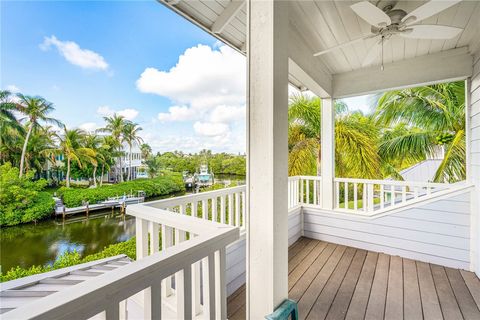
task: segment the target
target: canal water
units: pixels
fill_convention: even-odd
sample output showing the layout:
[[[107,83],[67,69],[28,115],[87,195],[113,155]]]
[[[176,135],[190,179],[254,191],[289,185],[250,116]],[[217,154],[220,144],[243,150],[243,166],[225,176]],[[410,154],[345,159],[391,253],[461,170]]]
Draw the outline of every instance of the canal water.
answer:
[[[0,258],[3,273],[18,265],[25,268],[35,265],[52,264],[62,253],[76,250],[82,257],[94,253],[101,251],[104,247],[114,243],[122,242],[127,240],[135,235],[135,220],[130,216],[121,214],[117,211],[112,214],[111,209],[93,214],[87,218],[83,215],[78,215],[64,220],[60,219],[43,221],[36,224],[21,225],[0,229],[0,243],[1,249]]]
[[[71,252],[75,250],[83,257],[100,251],[108,245],[125,241],[135,235],[135,221],[131,216],[121,215],[118,210],[114,211],[109,209],[101,211],[92,212],[87,219],[83,213],[68,218],[64,221],[60,218],[40,222],[36,224],[27,224],[4,228],[0,228],[0,259],[1,271],[5,272],[16,266],[27,268],[36,265],[52,264],[63,252]],[[244,183],[244,178],[232,176],[223,176],[216,179],[216,183],[225,183],[226,187],[231,183],[240,184]],[[149,199],[149,201],[157,200],[162,198]]]

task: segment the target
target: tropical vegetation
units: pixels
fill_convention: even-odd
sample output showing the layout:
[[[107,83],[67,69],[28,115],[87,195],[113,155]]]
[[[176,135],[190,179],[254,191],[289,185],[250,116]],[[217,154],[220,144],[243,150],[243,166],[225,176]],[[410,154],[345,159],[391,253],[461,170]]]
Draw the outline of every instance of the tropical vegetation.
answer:
[[[444,154],[440,165],[432,180],[436,182],[453,182],[465,179],[465,115],[464,82],[454,82],[387,92],[378,96],[372,113],[366,115],[358,111],[352,113],[338,100],[335,105],[335,168],[337,177],[381,179],[388,178],[403,180],[400,171],[418,162],[434,157],[440,153]],[[321,102],[320,98],[299,95],[291,97],[289,109],[289,175],[305,175],[320,174],[321,152],[320,144],[321,120]]]

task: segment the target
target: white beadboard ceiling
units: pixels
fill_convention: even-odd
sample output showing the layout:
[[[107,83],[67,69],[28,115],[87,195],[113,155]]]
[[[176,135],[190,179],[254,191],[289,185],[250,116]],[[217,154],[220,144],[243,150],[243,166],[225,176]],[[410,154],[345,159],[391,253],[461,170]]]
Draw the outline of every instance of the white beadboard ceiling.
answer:
[[[290,21],[309,47],[312,53],[320,51],[348,41],[353,40],[370,33],[370,26],[353,12],[349,6],[360,1],[346,1],[318,0],[314,1],[302,0],[300,1],[290,1]],[[480,0],[464,0],[436,15],[421,22],[425,24],[433,24],[454,26],[465,29],[456,37],[449,40],[419,40],[407,39],[396,36],[386,43],[384,49],[384,64],[466,46],[473,52],[480,47]],[[218,17],[231,5],[232,0],[158,0],[200,26],[209,33]],[[335,74],[355,70],[362,68],[362,62],[369,49],[378,39],[368,39],[331,52],[316,58],[321,60],[330,74]],[[244,4],[229,21],[220,33],[214,35],[240,51],[245,51],[244,45],[246,38],[246,8]],[[396,8],[401,8],[408,13],[428,1],[398,1]],[[377,65],[381,63],[379,56],[371,65]],[[377,2],[372,0],[373,5]]]

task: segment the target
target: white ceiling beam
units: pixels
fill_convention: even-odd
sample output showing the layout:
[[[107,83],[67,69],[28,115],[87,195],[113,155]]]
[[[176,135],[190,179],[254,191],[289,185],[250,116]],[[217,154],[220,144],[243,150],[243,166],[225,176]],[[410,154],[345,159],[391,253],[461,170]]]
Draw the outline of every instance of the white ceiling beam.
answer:
[[[244,7],[245,3],[245,1],[241,0],[232,0],[227,7],[226,7],[213,24],[211,29],[213,33],[221,33],[224,29],[232,20],[240,10]]]
[[[302,85],[307,88],[319,97],[326,98],[332,96],[332,76],[326,69],[321,60],[313,56],[313,52],[305,43],[292,24],[290,24],[289,33],[289,74],[296,80],[300,81]]]
[[[397,89],[465,79],[472,75],[473,61],[473,57],[469,52],[467,47],[463,47],[437,53],[404,60],[388,64],[386,64],[383,72],[379,66],[371,67],[333,75],[333,97],[339,98],[362,95]]]

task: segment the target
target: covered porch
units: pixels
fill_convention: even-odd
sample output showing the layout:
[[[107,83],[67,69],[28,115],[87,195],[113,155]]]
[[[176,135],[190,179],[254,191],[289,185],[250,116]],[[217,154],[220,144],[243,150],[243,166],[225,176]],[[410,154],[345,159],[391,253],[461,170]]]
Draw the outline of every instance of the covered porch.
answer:
[[[387,48],[387,57],[378,56],[365,66],[360,62],[367,55],[366,47],[374,44],[370,38],[317,58],[315,53],[368,34],[371,28],[348,8],[359,1],[201,1],[159,0],[166,6],[247,56],[247,185],[131,206],[126,213],[136,216],[137,260],[110,273],[23,305],[13,307],[3,314],[4,319],[30,318],[43,319],[61,318],[66,319],[88,318],[99,315],[108,319],[195,319],[263,319],[290,297],[298,303],[300,319],[386,318],[477,319],[479,315],[480,285],[474,273],[480,274],[479,234],[480,147],[480,3],[473,1],[452,1],[446,16],[432,17],[431,24],[439,24],[446,19],[464,30],[455,41],[434,42],[429,39],[392,41]],[[440,184],[335,178],[334,99],[449,81],[466,80],[467,181],[457,184]],[[288,83],[302,90],[307,89],[322,98],[321,127],[321,177],[288,177]],[[427,1],[393,1],[409,13]],[[135,316],[127,309],[131,300],[141,306]]]

